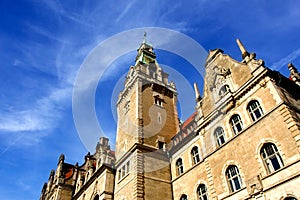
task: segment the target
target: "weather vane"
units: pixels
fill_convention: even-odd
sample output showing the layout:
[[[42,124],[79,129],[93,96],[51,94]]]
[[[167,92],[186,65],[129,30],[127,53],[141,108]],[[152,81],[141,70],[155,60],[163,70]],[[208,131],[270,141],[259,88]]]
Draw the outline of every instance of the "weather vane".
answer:
[[[145,31],[144,33],[144,43],[148,42],[147,41],[146,36],[147,38],[147,33]]]

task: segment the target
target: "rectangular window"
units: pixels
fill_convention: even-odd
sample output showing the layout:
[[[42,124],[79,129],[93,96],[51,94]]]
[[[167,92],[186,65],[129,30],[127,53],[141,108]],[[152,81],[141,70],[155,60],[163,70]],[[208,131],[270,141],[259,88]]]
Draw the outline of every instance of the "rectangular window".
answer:
[[[126,164],[126,174],[128,174],[130,170],[130,162],[129,160]]]
[[[164,142],[160,141],[158,141],[158,147],[159,149],[163,149],[164,145]]]
[[[118,177],[119,180],[121,180],[126,176],[129,174],[130,168],[130,161],[127,161],[126,164],[124,164],[118,172],[119,176]]]

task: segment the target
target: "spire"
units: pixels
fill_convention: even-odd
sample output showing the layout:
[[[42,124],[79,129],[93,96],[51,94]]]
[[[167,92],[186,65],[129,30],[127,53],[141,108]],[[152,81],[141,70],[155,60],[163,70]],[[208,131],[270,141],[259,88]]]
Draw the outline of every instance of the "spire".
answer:
[[[197,102],[201,100],[201,98],[198,87],[197,83],[194,83],[194,87],[196,98],[196,100]]]
[[[249,52],[248,53],[244,46],[238,38],[237,37],[236,41],[242,54],[242,58],[244,59],[248,56],[250,55]]]
[[[148,64],[152,62],[155,62],[156,56],[153,50],[153,46],[147,42],[147,34],[148,33],[144,32],[144,38],[142,43],[137,51],[138,51],[138,55],[136,57],[136,65],[140,62]]]

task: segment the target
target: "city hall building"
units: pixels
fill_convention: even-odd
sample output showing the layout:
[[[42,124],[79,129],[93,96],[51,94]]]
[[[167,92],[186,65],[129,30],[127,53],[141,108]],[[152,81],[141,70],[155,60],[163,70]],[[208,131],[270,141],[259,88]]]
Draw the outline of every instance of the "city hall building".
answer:
[[[152,46],[145,41],[140,46],[133,66],[129,68],[123,91],[120,92],[117,103],[118,123],[117,121],[116,151],[111,150],[107,138],[100,138],[94,154],[87,153],[84,164],[66,164],[64,154],[60,156],[56,170],[51,171],[48,181],[43,187],[40,200],[159,200],[229,200],[248,199],[271,200],[300,200],[300,75],[294,65],[289,63],[290,77],[286,77],[281,74],[266,67],[263,61],[256,58],[255,53],[249,53],[238,39],[237,41],[242,54],[242,61],[236,61],[219,49],[211,50],[206,60],[203,91],[201,95],[195,83],[195,99],[195,111],[183,124],[178,120],[177,105],[177,90],[174,82],[169,82],[167,73],[159,66]]]

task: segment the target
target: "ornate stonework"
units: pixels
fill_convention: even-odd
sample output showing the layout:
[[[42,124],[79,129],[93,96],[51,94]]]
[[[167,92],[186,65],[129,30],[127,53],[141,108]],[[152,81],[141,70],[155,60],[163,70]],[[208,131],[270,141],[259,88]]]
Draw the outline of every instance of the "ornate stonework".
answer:
[[[56,170],[51,171],[48,181],[42,189],[41,200],[98,200],[102,199],[129,200],[137,199],[141,200],[226,199],[259,199],[263,200],[272,199],[291,200],[300,199],[300,91],[300,76],[294,64],[289,65],[290,77],[286,78],[278,72],[265,68],[263,60],[257,60],[255,53],[248,53],[241,41],[237,40],[242,56],[241,62],[235,60],[219,49],[210,51],[205,64],[206,72],[204,79],[204,88],[201,96],[197,84],[195,84],[196,111],[185,121],[179,123],[177,111],[177,93],[175,83],[168,81],[168,76],[158,64],[153,47],[145,41],[140,45],[134,66],[130,67],[123,90],[120,94],[117,102],[118,126],[116,144],[116,152],[110,149],[107,138],[100,138],[94,154],[87,153],[83,165],[65,163],[65,155],[60,156]]]

